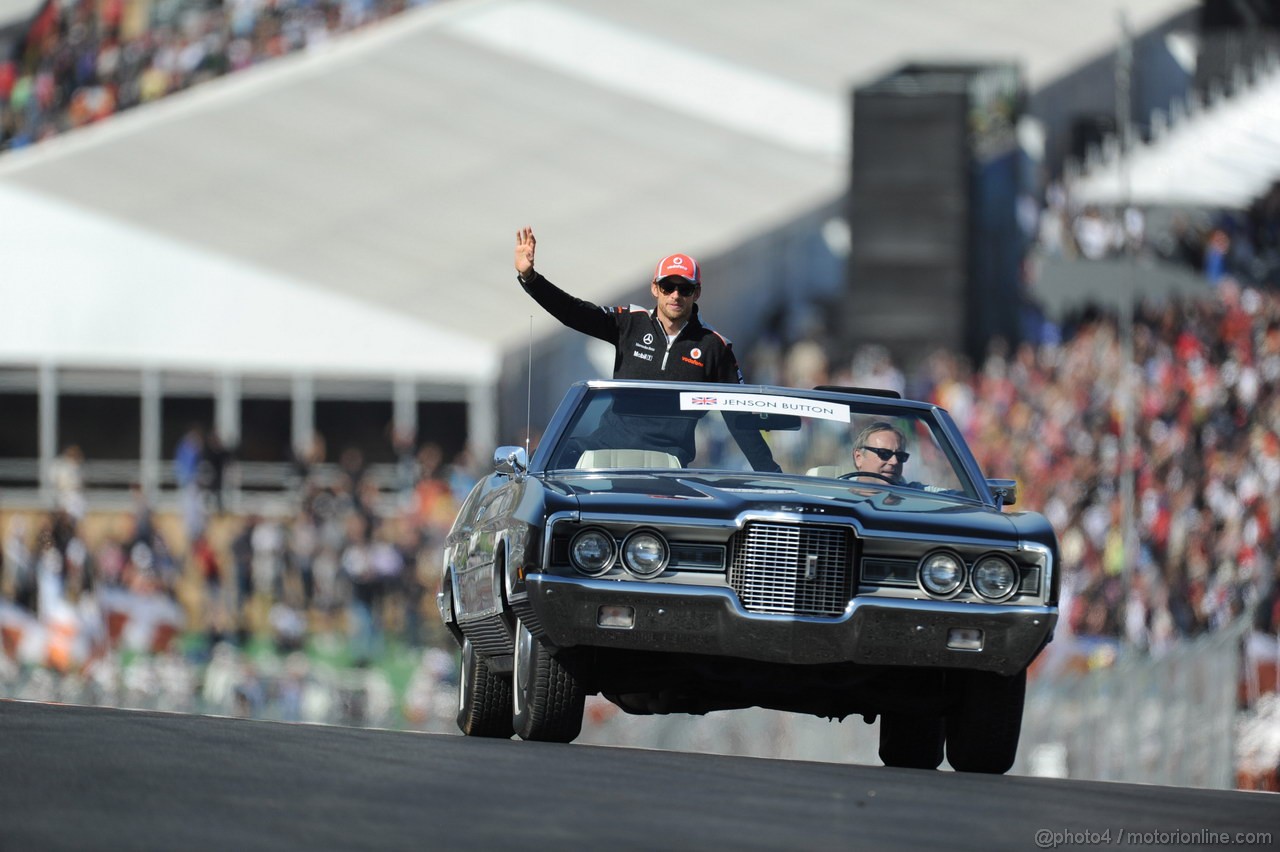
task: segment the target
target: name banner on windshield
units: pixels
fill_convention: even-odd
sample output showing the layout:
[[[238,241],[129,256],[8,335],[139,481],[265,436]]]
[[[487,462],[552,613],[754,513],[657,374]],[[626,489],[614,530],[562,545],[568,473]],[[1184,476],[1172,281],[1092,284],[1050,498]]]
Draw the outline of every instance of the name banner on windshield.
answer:
[[[680,392],[680,406],[682,410],[715,410],[745,412],[761,414],[782,414],[831,420],[846,423],[850,422],[850,410],[848,406],[825,401],[783,396],[736,393],[714,393]]]

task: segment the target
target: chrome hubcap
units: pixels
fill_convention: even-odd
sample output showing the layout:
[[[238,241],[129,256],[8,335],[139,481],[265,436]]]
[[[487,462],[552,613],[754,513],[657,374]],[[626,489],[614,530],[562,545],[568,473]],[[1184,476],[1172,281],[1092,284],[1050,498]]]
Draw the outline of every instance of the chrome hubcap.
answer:
[[[514,686],[512,698],[514,711],[517,716],[524,714],[526,702],[525,698],[532,678],[531,669],[531,662],[533,638],[530,632],[522,623],[517,620],[515,644],[515,658],[513,666],[514,674]]]

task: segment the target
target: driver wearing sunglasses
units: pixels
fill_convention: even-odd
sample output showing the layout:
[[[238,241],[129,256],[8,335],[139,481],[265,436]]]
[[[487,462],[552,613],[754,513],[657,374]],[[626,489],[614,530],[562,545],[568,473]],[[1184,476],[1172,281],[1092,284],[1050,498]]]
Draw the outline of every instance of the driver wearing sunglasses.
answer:
[[[911,455],[903,449],[906,439],[901,431],[888,422],[878,421],[871,424],[861,431],[854,442],[853,459],[857,470],[851,476],[863,474],[869,479],[879,479],[895,484],[903,484],[903,466]]]

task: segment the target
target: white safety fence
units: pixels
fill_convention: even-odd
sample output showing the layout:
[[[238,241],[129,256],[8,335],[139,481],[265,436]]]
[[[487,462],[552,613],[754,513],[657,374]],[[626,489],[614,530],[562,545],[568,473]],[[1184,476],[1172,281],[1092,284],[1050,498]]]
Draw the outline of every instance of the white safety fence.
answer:
[[[1224,789],[1235,787],[1237,709],[1242,641],[1248,625],[1243,619],[1226,628],[1194,640],[1185,641],[1158,655],[1136,650],[1121,650],[1112,665],[1080,672],[1047,673],[1035,679],[1028,690],[1019,755],[1013,771],[1020,774]]]
[[[318,662],[301,653],[249,657],[230,645],[219,645],[207,662],[197,663],[177,653],[130,655],[113,651],[75,672],[63,673],[47,667],[23,665],[0,652],[0,698],[240,717],[274,721],[417,730],[442,733],[455,731],[456,690],[451,684],[454,662],[449,653],[433,648],[423,652],[407,683],[396,689],[386,671],[376,667],[346,668]]]

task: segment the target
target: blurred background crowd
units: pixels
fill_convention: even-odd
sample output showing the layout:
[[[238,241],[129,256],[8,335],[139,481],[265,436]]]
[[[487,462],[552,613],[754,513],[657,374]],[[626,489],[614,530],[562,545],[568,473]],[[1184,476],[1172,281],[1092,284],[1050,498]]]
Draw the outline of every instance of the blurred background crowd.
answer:
[[[173,706],[280,719],[372,724],[449,718],[449,711],[428,710],[437,686],[454,680],[454,663],[434,604],[443,537],[476,478],[465,452],[448,461],[433,443],[401,462],[403,477],[398,488],[382,493],[367,480],[358,452],[344,452],[337,473],[317,469],[314,458],[300,458],[288,502],[294,510],[278,516],[224,512],[210,472],[221,459],[207,448],[193,461],[189,434],[174,457],[175,466],[191,465],[196,475],[185,482],[181,513],[157,513],[136,487],[131,512],[88,514],[74,452],[59,457],[57,507],[48,513],[6,512],[0,571],[1,680],[26,668],[27,689],[55,688],[27,666],[82,676],[56,685],[75,694],[46,693],[43,697],[109,702],[122,685],[129,663],[153,674],[133,694],[147,706]],[[157,662],[174,653],[209,669],[199,689],[177,668]],[[395,700],[416,684],[422,702],[416,713]],[[368,669],[369,683],[341,689],[338,683]],[[370,695],[386,696],[370,707]]]
[[[1280,226],[1280,184],[1274,185],[1242,211],[1223,210],[1212,213],[1190,210],[1160,210],[1157,221],[1149,223],[1147,213],[1138,207],[1114,208],[1074,204],[1061,183],[1052,183],[1046,190],[1043,208],[1035,216],[1036,248],[1042,257],[1098,260],[1121,258],[1159,258],[1201,273],[1211,285],[1227,278],[1269,288],[1280,287],[1280,251],[1277,247],[1277,231]]]
[[[25,34],[0,61],[0,149],[19,148],[213,79],[293,52],[321,47],[333,36],[388,17],[413,4],[400,0],[241,0],[234,2],[174,2],[151,4],[81,0],[65,5],[49,0],[39,10]]]
[[[406,462],[407,476],[401,488],[383,494],[365,478],[358,452],[344,452],[338,475],[318,471],[301,458],[288,501],[295,511],[279,517],[224,512],[207,472],[213,465],[207,454],[196,464],[200,473],[182,497],[183,512],[159,517],[138,488],[133,488],[133,510],[107,518],[88,519],[74,451],[59,458],[57,508],[47,514],[9,513],[6,524],[0,585],[4,600],[31,614],[53,619],[58,608],[79,606],[114,591],[129,592],[133,598],[164,597],[180,605],[155,614],[138,650],[166,644],[165,624],[184,626],[202,635],[207,648],[223,640],[243,645],[257,636],[283,653],[302,648],[308,635],[327,634],[350,636],[354,662],[367,662],[382,651],[387,633],[415,646],[440,638],[424,620],[435,608],[427,587],[438,576],[440,545],[459,505],[477,478],[465,452],[446,464],[437,445],[428,444]],[[182,446],[174,465],[186,463]]]

